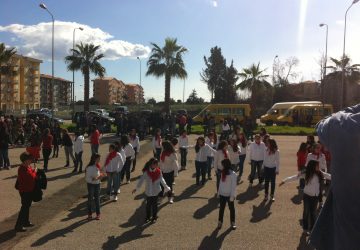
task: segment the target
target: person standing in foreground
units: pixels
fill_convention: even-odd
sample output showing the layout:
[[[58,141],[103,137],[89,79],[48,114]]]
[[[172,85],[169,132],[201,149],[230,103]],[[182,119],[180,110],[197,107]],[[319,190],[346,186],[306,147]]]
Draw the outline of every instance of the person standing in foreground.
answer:
[[[161,192],[161,188],[160,184],[162,184],[165,192],[171,191],[170,190],[162,176],[161,171],[158,165],[159,161],[155,158],[151,158],[145,165],[143,169],[143,174],[139,180],[137,184],[136,189],[133,190],[133,194],[140,189],[145,180],[145,193],[147,197],[146,200],[146,214],[145,223],[147,223],[151,220],[152,222],[156,222],[158,218],[157,214],[158,210],[158,201],[159,193]]]
[[[75,165],[73,172],[77,172],[79,167],[79,173],[83,172],[82,171],[83,163],[82,158],[83,150],[84,136],[80,134],[80,133],[78,130],[76,133],[75,131],[74,149],[76,162]]]
[[[162,141],[161,135],[161,131],[160,129],[156,129],[156,132],[152,140],[152,144],[154,156],[159,162],[160,158]]]
[[[216,151],[207,144],[205,142],[205,138],[203,137],[199,137],[196,142],[195,149],[196,155],[195,159],[196,177],[196,185],[200,185],[200,175],[202,179],[201,182],[202,185],[205,185],[206,179],[206,175],[208,166],[207,164],[207,160],[211,153],[216,153]]]
[[[261,138],[259,134],[255,135],[255,141],[251,143],[249,147],[251,164],[251,171],[249,179],[251,186],[253,183],[254,178],[255,180],[255,175],[257,171],[257,173],[259,181],[259,185],[263,183],[263,180],[262,171],[261,171],[263,163],[266,150],[266,145],[262,142],[261,143]]]
[[[18,169],[18,174],[16,186],[19,192],[21,199],[21,208],[17,220],[15,227],[15,232],[23,232],[27,231],[25,227],[30,227],[34,226],[29,220],[29,215],[30,209],[32,202],[32,194],[35,187],[36,178],[36,174],[37,170],[36,167],[32,168],[30,164],[32,163],[33,157],[28,153],[22,153],[20,156],[21,164]]]
[[[228,144],[227,141],[224,140],[219,143],[217,150],[215,154],[214,161],[214,166],[216,177],[216,186],[218,191],[221,175],[221,173],[223,169],[223,166],[222,161],[225,159],[229,159],[229,153],[227,149],[228,148]]]
[[[180,132],[181,134],[178,140],[180,152],[181,162],[181,170],[186,170],[187,157],[188,149],[187,151],[188,145],[188,139],[187,132],[184,130]]]
[[[347,108],[321,121],[317,127],[317,133],[321,142],[328,148],[332,156],[331,167],[331,186],[329,194],[310,237],[310,242],[315,248],[320,250],[325,249],[329,250],[336,249],[358,249],[360,245],[360,201],[359,197],[360,189],[360,183],[359,179],[360,173],[360,169],[359,165],[360,159],[360,104]]]
[[[272,202],[275,201],[274,195],[275,189],[275,185],[276,177],[279,173],[280,159],[280,155],[276,141],[273,139],[269,139],[269,146],[266,150],[266,152],[264,158],[263,166],[264,166],[265,189],[265,196],[264,201],[268,201],[268,196],[269,182],[271,182],[271,190],[270,197]]]
[[[88,201],[87,205],[88,209],[88,220],[92,220],[92,200],[94,199],[95,204],[96,216],[96,220],[100,220],[100,186],[101,178],[103,177],[103,173],[99,173],[101,172],[97,166],[99,163],[100,159],[100,155],[98,154],[93,154],[88,165],[85,170],[85,178],[87,183],[88,195]]]
[[[47,172],[48,170],[48,166],[49,158],[51,154],[52,150],[53,137],[50,132],[50,130],[51,129],[47,128],[44,130],[44,134],[42,140],[42,150],[44,162],[44,171]]]
[[[91,133],[90,137],[91,149],[92,154],[98,153],[100,142],[100,134],[99,130],[98,130],[96,125],[92,125],[91,128]]]
[[[137,155],[140,151],[140,145],[139,138],[136,133],[136,130],[134,129],[132,129],[130,133],[129,138],[130,143],[133,148],[135,152],[134,159],[132,161],[132,167],[131,172],[134,172],[135,170],[136,165]]]
[[[218,224],[218,229],[221,229],[223,222],[224,210],[227,202],[228,203],[230,214],[231,229],[236,230],[235,219],[235,210],[234,201],[236,197],[237,178],[236,173],[232,170],[231,161],[228,159],[224,159],[222,162],[223,168],[221,172],[221,180],[219,185],[218,196],[220,200],[220,204]]]
[[[130,183],[130,169],[132,161],[133,160],[135,156],[135,152],[131,144],[130,144],[128,136],[124,135],[122,136],[121,137],[120,144],[122,149],[124,150],[125,157],[124,161],[124,165],[121,172],[121,177],[119,185],[123,180],[125,175],[126,175],[126,179],[128,184]]]
[[[119,179],[118,175],[121,171],[124,165],[124,160],[119,152],[116,151],[116,148],[114,144],[109,145],[109,153],[106,158],[104,166],[107,174],[108,179],[107,192],[110,198],[110,200],[117,201],[117,196],[119,188]]]
[[[305,170],[305,173],[301,173],[301,172],[297,175],[292,176],[284,179],[280,184],[280,186],[285,183],[297,180],[301,178],[305,178],[305,182],[303,198],[303,204],[304,206],[302,224],[304,233],[309,235],[315,223],[317,206],[319,201],[319,195],[321,191],[321,180],[324,178],[331,180],[331,175],[321,171],[319,168],[319,162],[312,160],[308,164]]]
[[[168,141],[164,141],[162,144],[163,148],[163,152],[161,153],[160,160],[160,168],[162,172],[163,177],[166,183],[170,188],[170,190],[168,193],[169,203],[172,204],[173,202],[173,187],[174,179],[178,174],[178,169],[179,169],[177,156],[174,147]],[[161,196],[162,198],[163,194],[163,192]]]
[[[240,149],[239,161],[239,165],[238,182],[242,181],[241,180],[241,178],[243,173],[244,163],[246,158],[247,150],[247,142],[245,134],[241,132],[238,139],[238,145]]]

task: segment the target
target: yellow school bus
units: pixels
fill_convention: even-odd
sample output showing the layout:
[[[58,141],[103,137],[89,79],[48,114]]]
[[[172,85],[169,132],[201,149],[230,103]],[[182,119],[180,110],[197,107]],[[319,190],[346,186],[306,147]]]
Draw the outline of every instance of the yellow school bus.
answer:
[[[307,101],[303,102],[282,102],[276,103],[268,110],[266,114],[262,115],[260,118],[260,122],[265,124],[269,126],[274,125],[272,124],[276,123],[277,119],[279,116],[284,115],[287,110],[294,105],[303,104],[321,104],[321,102],[317,101]]]
[[[282,125],[305,125],[310,126],[318,123],[322,119],[327,116],[331,115],[333,112],[333,106],[330,104],[303,104],[301,105],[294,105],[287,110],[284,115],[279,116],[277,119],[277,124]]]
[[[208,117],[213,116],[215,119],[216,123],[218,123],[222,120],[229,118],[234,118],[236,117],[239,121],[243,121],[244,120],[244,116],[249,117],[251,109],[249,104],[211,104],[206,107],[197,115],[192,119],[196,123],[202,123],[205,116],[207,115]]]

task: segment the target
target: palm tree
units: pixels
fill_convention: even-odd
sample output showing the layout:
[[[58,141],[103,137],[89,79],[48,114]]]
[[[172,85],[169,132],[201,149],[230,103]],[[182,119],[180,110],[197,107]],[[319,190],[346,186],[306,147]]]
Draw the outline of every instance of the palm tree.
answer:
[[[103,58],[105,54],[97,53],[100,47],[93,44],[85,44],[81,43],[76,45],[76,49],[71,49],[71,55],[65,57],[65,63],[69,65],[67,67],[68,71],[76,71],[80,70],[84,77],[84,111],[89,111],[89,93],[90,73],[93,73],[99,77],[103,77],[105,73],[105,68],[100,64],[99,60]]]
[[[333,70],[333,72],[341,72],[345,69],[345,73],[350,73],[359,69],[360,65],[360,64],[356,64],[350,65],[350,58],[347,56],[344,57],[342,57],[339,59],[334,58],[330,57],[330,59],[334,64],[334,66],[330,66],[326,67],[329,68]]]
[[[0,110],[2,110],[1,97],[2,93],[1,92],[1,84],[2,86],[1,77],[3,75],[10,75],[13,73],[12,68],[12,67],[10,64],[10,60],[13,55],[16,54],[16,49],[14,48],[10,48],[8,49],[6,48],[4,43],[0,43]]]
[[[247,90],[251,92],[251,98],[250,103],[251,107],[253,110],[252,114],[252,118],[253,118],[257,117],[254,111],[257,91],[261,89],[262,87],[266,87],[270,85],[265,79],[269,76],[263,73],[267,70],[266,69],[262,70],[260,68],[260,62],[256,65],[257,64],[253,64],[248,68],[243,68],[242,71],[238,75],[244,80],[236,86],[236,89]]]
[[[171,78],[175,77],[176,78],[184,79],[187,77],[187,73],[185,69],[185,65],[182,57],[185,52],[187,52],[186,48],[177,44],[177,39],[170,38],[166,38],[164,47],[160,48],[157,44],[151,42],[152,48],[151,55],[147,63],[148,67],[146,74],[147,76],[152,75],[158,77],[165,76],[165,97],[164,108],[165,112],[169,114],[170,110],[170,94]]]

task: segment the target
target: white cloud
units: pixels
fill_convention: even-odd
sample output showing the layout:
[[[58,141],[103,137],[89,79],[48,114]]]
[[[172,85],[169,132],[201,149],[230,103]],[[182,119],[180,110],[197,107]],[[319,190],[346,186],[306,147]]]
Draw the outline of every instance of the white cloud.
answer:
[[[213,7],[216,7],[214,8],[218,7],[218,3],[217,0],[213,0],[212,3]]]
[[[98,28],[94,28],[87,25],[74,22],[55,21],[55,58],[62,61],[72,47],[73,39],[73,32],[74,28],[82,27],[84,31],[76,30],[76,42],[92,43],[101,46],[100,52],[105,53],[105,60],[115,60],[124,57],[129,57],[134,58],[138,57],[146,58],[150,52],[150,48],[141,44],[135,44],[121,40],[117,40],[110,34]],[[14,36],[16,40],[21,42],[17,46],[19,52],[25,55],[45,60],[50,60],[51,58],[52,21],[45,23],[40,23],[33,25],[12,24],[7,26],[0,26],[0,32],[7,32]]]

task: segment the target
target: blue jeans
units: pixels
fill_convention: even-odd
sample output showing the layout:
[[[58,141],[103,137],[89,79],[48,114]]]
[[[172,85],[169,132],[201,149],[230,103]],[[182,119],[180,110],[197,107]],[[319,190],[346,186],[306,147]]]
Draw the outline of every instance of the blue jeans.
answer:
[[[202,178],[202,185],[204,185],[206,180],[207,164],[207,162],[205,162],[195,161],[196,173],[196,184],[199,185],[200,183],[200,175]]]
[[[111,172],[109,173],[108,174],[107,193],[111,195],[117,195],[117,193],[119,186],[119,173],[115,172]]]
[[[8,149],[6,148],[2,148],[4,149],[0,149],[0,167],[10,167],[10,163],[8,155]]]
[[[207,157],[207,170],[208,178],[212,177],[211,176],[211,172],[212,166],[214,159],[214,157]]]
[[[101,214],[100,213],[100,184],[93,184],[87,183],[88,193],[88,205],[87,203],[88,210],[88,214],[91,215],[92,213],[92,201],[94,198],[95,204],[95,210],[97,215]]]
[[[91,144],[91,153],[93,154],[98,153],[99,145],[97,144]]]
[[[239,178],[242,176],[243,172],[244,164],[246,156],[246,154],[242,155],[240,155],[239,158],[240,162],[239,163]]]

